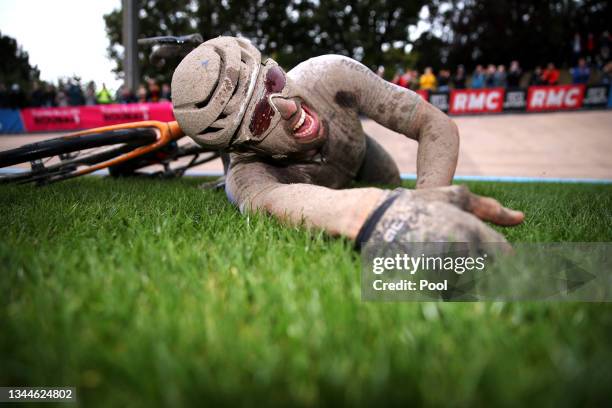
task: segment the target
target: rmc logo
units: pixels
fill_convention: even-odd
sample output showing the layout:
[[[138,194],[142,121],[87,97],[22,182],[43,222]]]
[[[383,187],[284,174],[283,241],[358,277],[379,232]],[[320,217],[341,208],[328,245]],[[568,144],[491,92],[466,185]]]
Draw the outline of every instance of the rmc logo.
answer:
[[[564,86],[536,87],[530,87],[528,93],[528,101],[527,110],[532,111],[559,110],[576,109],[581,108],[585,89],[583,85],[566,85]]]
[[[450,113],[455,114],[476,113],[497,112],[501,112],[503,107],[504,93],[504,88],[492,88],[494,89],[472,90],[456,90],[451,93]]]

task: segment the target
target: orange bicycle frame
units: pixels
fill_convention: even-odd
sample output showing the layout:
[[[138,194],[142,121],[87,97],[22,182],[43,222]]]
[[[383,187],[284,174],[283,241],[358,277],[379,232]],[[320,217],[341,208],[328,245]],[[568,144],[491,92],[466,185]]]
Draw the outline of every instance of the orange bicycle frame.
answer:
[[[109,160],[75,172],[73,176],[78,176],[87,174],[97,170],[113,166],[142,155],[160,148],[171,142],[179,139],[185,135],[176,121],[169,122],[153,121],[140,121],[95,128],[77,132],[65,136],[62,138],[70,138],[103,132],[116,130],[140,128],[155,128],[157,134],[157,138],[155,142],[147,145],[141,146],[129,152]]]

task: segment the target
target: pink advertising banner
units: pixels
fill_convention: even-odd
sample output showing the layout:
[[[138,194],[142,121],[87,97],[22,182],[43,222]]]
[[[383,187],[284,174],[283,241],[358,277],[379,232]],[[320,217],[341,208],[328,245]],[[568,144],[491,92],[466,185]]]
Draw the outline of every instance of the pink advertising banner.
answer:
[[[29,132],[78,130],[130,122],[150,120],[156,120],[165,122],[174,120],[171,102],[166,102],[156,103],[119,104],[88,106],[43,108],[26,108],[21,112],[25,130]]]

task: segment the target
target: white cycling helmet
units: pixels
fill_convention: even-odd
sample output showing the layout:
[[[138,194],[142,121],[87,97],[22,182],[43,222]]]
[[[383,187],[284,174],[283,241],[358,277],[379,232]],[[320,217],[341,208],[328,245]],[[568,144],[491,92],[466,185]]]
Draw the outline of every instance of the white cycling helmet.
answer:
[[[181,129],[202,146],[214,149],[223,149],[228,147],[245,114],[246,109],[253,94],[259,73],[261,54],[248,40],[234,37],[218,37],[205,42],[189,53],[180,63],[174,72],[172,79],[172,99],[174,115]]]

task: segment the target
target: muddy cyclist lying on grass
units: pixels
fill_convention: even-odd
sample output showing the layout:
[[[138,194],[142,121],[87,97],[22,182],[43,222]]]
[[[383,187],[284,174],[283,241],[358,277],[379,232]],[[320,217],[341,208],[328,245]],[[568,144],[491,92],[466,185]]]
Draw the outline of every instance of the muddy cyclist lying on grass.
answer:
[[[459,136],[455,124],[444,114],[413,92],[386,82],[357,61],[337,55],[326,55],[307,60],[286,73],[271,58],[262,62],[260,52],[246,40],[232,37],[218,37],[202,44],[186,56],[175,70],[172,81],[172,93],[174,113],[181,128],[202,146],[231,151],[226,183],[227,197],[243,211],[264,211],[286,222],[324,229],[332,235],[343,235],[360,243],[367,240],[494,242],[504,241],[503,237],[485,224],[482,220],[502,225],[516,225],[523,221],[523,213],[502,207],[495,199],[477,196],[460,186],[449,187],[455,171],[459,146]],[[416,189],[349,188],[354,181],[399,186],[400,180],[398,168],[389,154],[362,130],[359,115],[364,115],[384,126],[419,142]]]

